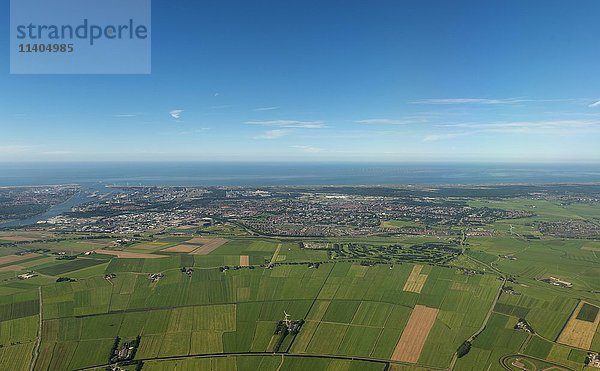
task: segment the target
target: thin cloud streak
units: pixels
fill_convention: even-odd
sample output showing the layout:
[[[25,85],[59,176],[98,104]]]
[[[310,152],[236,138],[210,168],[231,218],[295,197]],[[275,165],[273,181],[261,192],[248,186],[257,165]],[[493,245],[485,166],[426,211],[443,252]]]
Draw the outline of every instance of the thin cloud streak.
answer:
[[[462,133],[456,133],[436,134],[432,134],[427,136],[422,140],[427,142],[430,141],[437,141],[448,140],[466,136],[470,135],[473,133],[464,132]]]
[[[438,125],[437,127],[470,129],[476,129],[488,131],[543,131],[577,129],[591,128],[596,129],[600,129],[600,120],[556,120],[552,121],[524,121],[497,123],[466,123],[442,125]]]
[[[260,112],[263,111],[267,111],[276,110],[280,108],[280,106],[274,106],[272,107],[266,107],[256,108],[252,110],[255,111]]]
[[[533,103],[556,102],[563,102],[576,101],[579,99],[539,99],[517,98],[490,99],[488,98],[444,98],[442,99],[421,99],[412,101],[408,103],[415,104],[444,105],[506,105],[522,103]]]
[[[31,151],[33,148],[32,146],[24,145],[0,145],[0,154],[19,154]]]
[[[138,115],[136,114],[115,114],[117,115],[113,115],[113,117],[118,118],[129,118],[138,117]]]
[[[59,150],[55,151],[48,151],[42,152],[43,155],[56,156],[60,156],[73,154],[73,152],[69,151],[62,151]]]
[[[454,129],[460,129],[464,131],[453,133],[431,134],[422,139],[425,141],[433,141],[448,140],[475,134],[486,133],[505,133],[509,134],[513,133],[524,134],[560,134],[571,133],[575,130],[600,130],[600,120],[556,120],[554,121],[525,121],[497,123],[467,123],[440,125],[436,125],[437,128]]]
[[[292,148],[300,150],[307,153],[319,153],[323,151],[323,149],[318,147],[303,145],[294,145],[289,147]]]
[[[290,134],[292,130],[284,129],[273,129],[275,130],[270,130],[263,133],[259,135],[253,137],[253,139],[258,139],[271,140],[280,138]]]
[[[244,124],[255,125],[266,126],[286,128],[295,128],[316,129],[320,129],[326,127],[322,121],[307,121],[285,120],[272,120],[268,121],[248,121]]]
[[[355,122],[361,124],[374,125],[407,125],[411,124],[424,123],[428,122],[428,119],[421,117],[407,117],[409,118],[397,119],[378,118],[361,120]]]

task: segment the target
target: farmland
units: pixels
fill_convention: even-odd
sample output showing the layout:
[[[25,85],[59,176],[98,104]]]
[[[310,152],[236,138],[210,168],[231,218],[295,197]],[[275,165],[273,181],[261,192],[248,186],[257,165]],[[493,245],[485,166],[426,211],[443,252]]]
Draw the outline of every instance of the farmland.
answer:
[[[157,361],[166,357],[192,357],[205,354],[259,352],[267,353],[272,350],[274,325],[286,314],[306,321],[299,334],[291,337],[282,344],[280,351],[292,354],[303,354],[311,358],[285,361],[291,364],[317,362],[319,356],[363,357],[367,359],[393,359],[392,354],[409,320],[412,308],[435,307],[439,314],[431,323],[432,331],[443,332],[445,337],[423,338],[419,364],[442,367],[451,360],[454,348],[481,323],[501,283],[492,275],[467,275],[454,268],[428,267],[429,273],[420,293],[402,291],[415,266],[411,264],[366,266],[354,263],[334,262],[311,268],[304,264],[277,265],[269,269],[248,267],[223,272],[218,268],[196,270],[189,277],[178,270],[180,256],[164,259],[112,259],[105,272],[114,272],[110,279],[94,276],[42,286],[42,339],[36,367],[55,369],[60,363],[72,368],[100,366],[107,363],[106,357],[116,337],[127,339],[142,336],[136,358],[143,361],[156,359],[155,367],[165,364]],[[7,318],[19,317],[16,305],[31,309],[26,318],[34,319],[39,302],[30,298],[28,306],[23,301],[4,305]],[[148,279],[143,272],[160,271],[165,276],[156,283]],[[434,351],[441,342],[452,343],[445,352]],[[250,244],[245,251],[251,251],[257,247]],[[378,370],[386,364],[374,363]],[[239,246],[231,252],[239,253]]]
[[[600,240],[592,238],[560,238],[539,228],[539,223],[576,219],[598,221],[598,208],[584,203],[564,204],[554,201],[517,198],[493,199],[457,197],[436,201],[435,205],[467,203],[471,207],[518,209],[517,218],[509,220],[481,220],[477,226],[449,225],[401,217],[375,224],[384,232],[358,236],[287,236],[261,235],[238,221],[189,224],[190,228],[168,228],[132,234],[66,232],[22,229],[2,232],[0,242],[0,369],[48,370],[101,369],[118,362],[126,370],[212,369],[217,370],[448,370],[509,370],[528,369],[583,370],[588,351],[600,351],[600,280]],[[108,361],[116,345],[138,340],[129,360]],[[529,218],[520,212],[537,213]]]
[[[594,337],[597,331],[598,325],[600,322],[600,318],[598,315],[598,308],[582,301],[577,307],[565,326],[562,330],[558,340],[560,343],[573,346],[582,349],[590,349]]]

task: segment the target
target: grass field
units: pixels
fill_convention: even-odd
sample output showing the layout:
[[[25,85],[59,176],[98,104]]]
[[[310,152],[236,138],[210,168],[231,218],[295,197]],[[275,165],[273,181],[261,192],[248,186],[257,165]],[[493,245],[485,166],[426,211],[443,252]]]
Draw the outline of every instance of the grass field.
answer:
[[[600,309],[596,306],[584,302],[579,310],[577,314],[576,319],[579,320],[591,322],[595,322],[598,315],[598,313]]]
[[[226,357],[198,358],[194,358],[182,360],[162,361],[153,361],[144,363],[144,370],[156,371],[179,370],[223,370],[254,371],[258,370],[270,371],[285,370],[296,371],[311,370],[338,371],[382,371],[385,367],[385,363],[345,360],[341,360],[313,357],[283,356],[274,355],[272,356],[248,356]]]
[[[81,258],[62,263],[54,264],[49,265],[41,268],[36,269],[37,272],[47,275],[58,276],[70,272],[99,265],[107,262],[107,260],[90,259]]]
[[[474,340],[471,350],[465,357],[459,358],[457,365],[457,369],[497,369],[499,366],[499,358],[517,353],[528,337],[527,333],[515,330],[513,326],[517,323],[518,318],[497,313],[493,313],[484,332]]]

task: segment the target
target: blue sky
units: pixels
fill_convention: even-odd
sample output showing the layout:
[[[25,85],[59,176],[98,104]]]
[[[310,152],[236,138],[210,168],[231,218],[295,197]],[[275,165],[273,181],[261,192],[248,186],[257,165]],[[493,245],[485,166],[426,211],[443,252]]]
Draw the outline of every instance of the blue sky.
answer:
[[[563,1],[399,1],[199,1],[154,1],[152,12],[152,75],[9,75],[8,37],[0,38],[0,161],[206,160],[211,161],[402,161],[600,162],[600,76],[598,72],[600,23],[600,2],[592,0],[571,3]],[[8,0],[0,8],[2,28],[8,33]]]

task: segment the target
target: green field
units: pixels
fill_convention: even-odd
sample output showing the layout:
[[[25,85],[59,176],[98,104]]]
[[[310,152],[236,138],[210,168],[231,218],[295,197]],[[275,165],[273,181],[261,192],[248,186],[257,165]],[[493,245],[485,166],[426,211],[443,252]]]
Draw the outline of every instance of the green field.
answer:
[[[434,328],[435,334],[427,340],[419,363],[435,367],[443,367],[450,362],[454,349],[481,325],[501,283],[492,275],[466,276],[454,268],[433,267],[421,294],[403,292],[402,287],[412,268],[412,264],[398,265],[391,269],[386,265],[366,266],[349,263],[329,263],[314,270],[304,265],[284,265],[273,268],[231,270],[223,273],[217,269],[197,270],[191,278],[176,269],[165,269],[165,277],[154,284],[144,274],[119,272],[109,281],[101,277],[95,277],[45,286],[42,291],[44,326],[39,358],[45,362],[62,362],[74,368],[97,366],[107,362],[106,358],[115,337],[130,338],[140,335],[141,341],[136,358],[144,360],[218,353],[269,352],[276,323],[287,313],[306,322],[299,335],[282,344],[293,353],[312,355],[335,355],[381,359],[389,358],[414,306],[420,304],[441,309]],[[439,350],[441,344],[452,344],[443,351]]]
[[[591,322],[595,321],[598,315],[598,313],[600,309],[596,306],[586,303],[584,303],[577,315],[576,317],[579,321],[580,320]]]
[[[54,264],[50,264],[46,266],[42,267],[36,269],[37,272],[47,275],[56,276],[63,275],[66,273],[86,268],[92,267],[96,265],[102,264],[106,262],[106,260],[88,259],[80,258],[71,261],[60,263]]]

